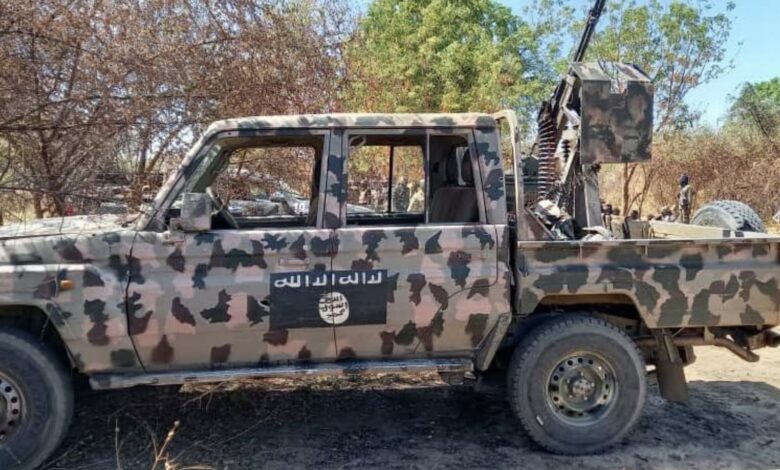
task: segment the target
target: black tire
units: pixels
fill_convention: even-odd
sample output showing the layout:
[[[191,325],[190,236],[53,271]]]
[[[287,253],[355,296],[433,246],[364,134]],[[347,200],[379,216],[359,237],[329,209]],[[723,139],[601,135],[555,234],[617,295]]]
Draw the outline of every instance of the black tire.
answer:
[[[0,442],[0,469],[33,469],[40,465],[59,445],[67,432],[73,414],[73,389],[65,368],[47,345],[26,332],[2,327],[0,331],[0,381],[0,430],[4,435]]]
[[[637,423],[643,409],[646,396],[646,375],[643,357],[633,341],[618,328],[602,320],[582,315],[568,314],[554,317],[531,331],[516,348],[508,372],[508,397],[513,411],[532,440],[545,449],[557,454],[576,455],[597,453],[621,441]],[[567,364],[571,367],[565,374],[574,373],[579,366],[579,378],[583,378],[583,372],[604,373],[604,381],[593,380],[593,390],[586,395],[595,401],[604,398],[604,404],[594,404],[591,412],[570,414],[572,410],[560,408],[564,388],[571,391],[571,387],[557,387],[566,380],[558,367]]]
[[[766,228],[760,216],[751,208],[742,202],[730,200],[720,200],[709,203],[702,207],[696,212],[691,220],[691,224],[697,225],[717,227],[729,230],[757,232],[766,233]]]

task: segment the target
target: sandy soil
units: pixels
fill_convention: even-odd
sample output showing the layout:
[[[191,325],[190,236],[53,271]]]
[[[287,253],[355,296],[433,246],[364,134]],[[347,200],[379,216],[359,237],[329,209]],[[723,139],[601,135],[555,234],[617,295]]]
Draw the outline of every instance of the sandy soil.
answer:
[[[316,468],[422,468],[560,469],[775,469],[780,468],[780,350],[764,350],[759,364],[747,364],[725,351],[701,347],[697,363],[687,369],[692,400],[684,405],[667,403],[660,398],[653,378],[645,415],[627,441],[604,455],[574,458],[549,455],[536,448],[522,432],[502,398],[477,393],[466,387],[447,387],[435,376],[384,376],[358,380],[270,380],[214,387],[146,388],[115,392],[89,392],[78,400],[74,425],[67,440],[45,469],[151,469],[157,461],[157,469],[164,469],[166,458],[171,468],[228,469],[263,468],[273,469]],[[165,448],[161,449],[175,422],[179,423]]]

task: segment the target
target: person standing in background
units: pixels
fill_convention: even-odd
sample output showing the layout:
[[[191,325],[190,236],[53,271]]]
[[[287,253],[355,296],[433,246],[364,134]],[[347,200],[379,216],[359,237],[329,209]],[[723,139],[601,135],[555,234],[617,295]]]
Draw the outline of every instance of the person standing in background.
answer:
[[[410,191],[405,178],[401,176],[393,189],[392,200],[393,204],[392,208],[393,212],[406,212],[410,201]]]
[[[415,182],[412,186],[412,194],[407,211],[407,212],[412,213],[420,213],[424,211],[425,207],[425,198],[424,187],[425,181],[421,179],[419,182]]]
[[[360,181],[359,186],[359,191],[358,204],[362,206],[368,205],[370,196],[370,192],[367,181],[364,179]]]
[[[686,224],[690,223],[691,212],[694,204],[695,192],[689,181],[689,176],[685,173],[683,173],[680,178],[679,183],[680,188],[678,192],[678,215],[677,220],[682,223]]]
[[[622,226],[624,234],[625,239],[631,238],[630,221],[640,221],[640,214],[638,210],[632,209],[629,214],[624,220]]]
[[[613,212],[613,208],[611,204],[605,204],[602,209],[602,222],[604,227],[609,231],[611,231],[611,223]]]

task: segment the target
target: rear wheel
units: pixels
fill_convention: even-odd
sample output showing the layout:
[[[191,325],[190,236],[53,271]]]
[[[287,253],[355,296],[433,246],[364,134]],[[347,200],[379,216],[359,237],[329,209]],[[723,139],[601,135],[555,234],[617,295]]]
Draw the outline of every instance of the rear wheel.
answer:
[[[552,318],[529,333],[518,346],[513,356],[508,375],[508,393],[512,409],[531,438],[542,447],[552,452],[573,455],[598,452],[620,441],[633,427],[641,415],[646,395],[645,367],[641,354],[631,339],[616,327],[600,319],[578,315],[566,315]]]
[[[37,467],[54,451],[66,434],[72,416],[73,394],[70,380],[63,367],[49,348],[34,337],[25,332],[12,329],[0,329],[0,469],[31,469]]]

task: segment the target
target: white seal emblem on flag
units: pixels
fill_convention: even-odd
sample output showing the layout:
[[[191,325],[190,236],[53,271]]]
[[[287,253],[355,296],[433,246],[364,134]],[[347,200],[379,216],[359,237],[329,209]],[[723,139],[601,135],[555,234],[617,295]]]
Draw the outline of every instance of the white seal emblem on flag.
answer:
[[[349,314],[349,303],[346,296],[339,292],[334,291],[322,294],[318,304],[319,314],[323,321],[331,325],[339,325],[347,321]]]

